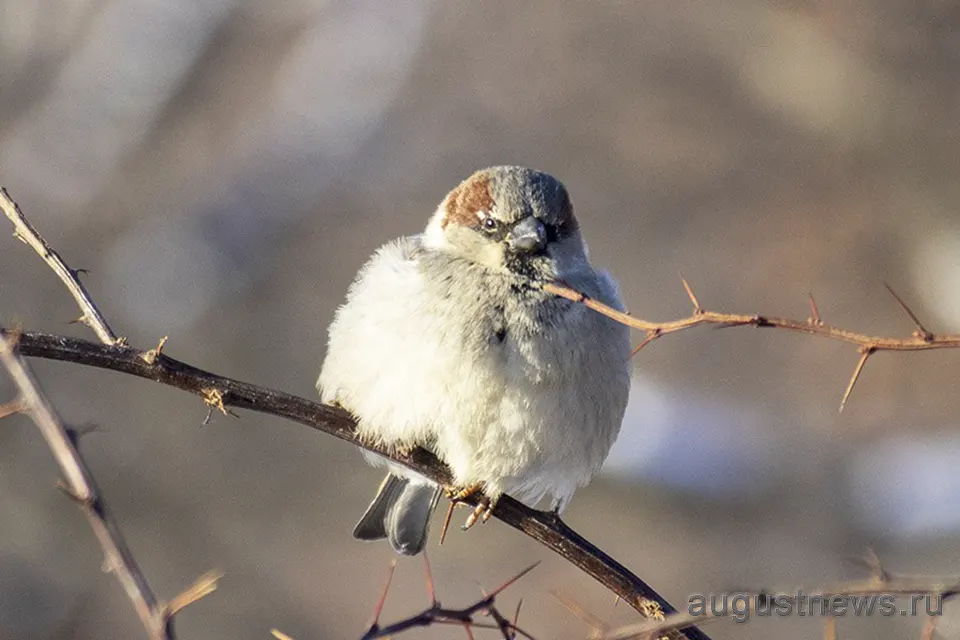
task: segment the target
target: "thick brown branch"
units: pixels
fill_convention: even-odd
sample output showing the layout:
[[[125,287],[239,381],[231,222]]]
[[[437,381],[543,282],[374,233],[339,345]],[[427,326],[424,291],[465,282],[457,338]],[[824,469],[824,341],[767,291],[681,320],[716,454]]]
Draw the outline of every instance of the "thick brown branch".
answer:
[[[10,197],[6,190],[0,187],[0,207],[14,226],[14,236],[33,248],[63,282],[80,307],[82,314],[78,320],[92,329],[101,341],[108,344],[121,343],[126,340],[116,335],[92,300],[86,289],[77,276],[80,270],[72,270],[54,249],[49,246],[24,216],[17,205]]]
[[[137,613],[152,640],[172,640],[174,636],[172,626],[173,616],[183,607],[215,589],[216,578],[209,576],[198,586],[177,597],[170,606],[163,605],[157,599],[127,545],[116,523],[110,514],[89,470],[77,449],[75,441],[44,396],[25,363],[17,353],[17,335],[4,332],[0,337],[0,362],[10,375],[20,394],[19,405],[22,411],[31,417],[47,442],[65,479],[62,487],[84,512],[105,554],[105,566],[115,574],[135,607]]]
[[[63,361],[101,368],[144,378],[193,393],[202,398],[208,398],[212,390],[217,392],[224,406],[251,410],[287,419],[314,428],[390,458],[441,484],[450,484],[452,479],[447,467],[428,451],[418,448],[407,454],[390,452],[360,441],[355,434],[355,421],[346,411],[285,393],[217,375],[172,358],[164,353],[146,359],[146,352],[124,345],[102,345],[75,338],[25,331],[20,337],[19,349],[23,355]],[[505,495],[497,503],[493,516],[521,531],[557,553],[610,589],[643,614],[658,610],[668,615],[675,611],[658,593],[622,565],[575,532],[553,513],[531,509]],[[696,629],[687,629],[684,633],[690,640],[707,638]]]

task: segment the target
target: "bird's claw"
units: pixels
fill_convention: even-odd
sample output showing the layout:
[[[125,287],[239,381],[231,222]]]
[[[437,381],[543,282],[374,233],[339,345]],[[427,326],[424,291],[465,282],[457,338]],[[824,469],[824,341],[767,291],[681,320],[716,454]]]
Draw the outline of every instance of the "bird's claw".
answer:
[[[444,487],[444,491],[447,498],[455,502],[463,502],[467,499],[483,493],[484,485],[481,483],[476,483],[468,486],[448,486]]]
[[[466,520],[461,529],[465,531],[473,526],[478,520],[484,523],[488,521],[492,515],[495,503],[485,496],[483,483],[476,483],[465,487],[449,486],[444,488],[445,495],[452,502],[451,509],[457,504],[464,503],[469,499],[473,498],[477,499],[477,504]]]
[[[493,511],[495,505],[484,495],[480,501],[467,518],[461,529],[465,531],[469,529],[479,520],[483,523],[486,523],[492,515]]]

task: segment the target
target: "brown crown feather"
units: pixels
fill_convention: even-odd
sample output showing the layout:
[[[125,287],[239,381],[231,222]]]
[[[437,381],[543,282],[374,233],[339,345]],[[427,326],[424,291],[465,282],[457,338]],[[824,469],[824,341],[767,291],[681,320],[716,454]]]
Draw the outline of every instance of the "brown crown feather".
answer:
[[[490,211],[495,203],[490,191],[490,178],[482,174],[472,176],[449,193],[444,203],[446,214],[440,225],[444,228],[451,223],[466,227],[476,228],[480,226],[481,220],[477,213],[479,211]]]

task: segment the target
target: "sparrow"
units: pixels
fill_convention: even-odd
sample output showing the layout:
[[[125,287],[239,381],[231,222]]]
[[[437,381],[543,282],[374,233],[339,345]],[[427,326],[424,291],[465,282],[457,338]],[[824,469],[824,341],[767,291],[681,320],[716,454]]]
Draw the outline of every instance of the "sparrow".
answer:
[[[423,233],[400,238],[381,246],[359,271],[329,328],[327,352],[317,384],[323,402],[340,406],[354,415],[360,440],[400,452],[420,446],[431,451],[452,470],[453,486],[443,488],[407,468],[365,451],[368,462],[387,468],[387,476],[352,534],[363,541],[386,538],[397,553],[415,555],[425,547],[430,517],[444,489],[454,501],[482,491],[486,518],[504,492],[533,507],[545,499],[558,514],[576,491],[598,472],[619,432],[628,397],[631,371],[628,328],[580,304],[544,292],[543,283],[560,282],[621,311],[623,306],[615,280],[592,266],[566,187],[550,174],[517,166],[498,166],[477,171],[445,196]]]

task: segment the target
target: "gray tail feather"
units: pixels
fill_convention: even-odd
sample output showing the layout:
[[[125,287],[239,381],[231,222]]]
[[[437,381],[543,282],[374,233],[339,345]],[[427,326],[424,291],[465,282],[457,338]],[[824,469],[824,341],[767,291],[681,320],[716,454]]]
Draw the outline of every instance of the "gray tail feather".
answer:
[[[395,551],[405,555],[416,555],[422,551],[426,542],[430,516],[440,496],[440,487],[432,483],[418,482],[389,473],[380,487],[376,496],[354,529],[353,533],[354,537],[363,540],[373,540],[387,538]]]

